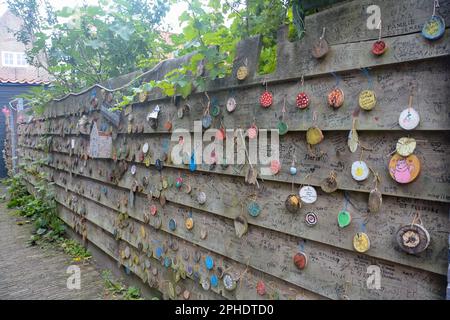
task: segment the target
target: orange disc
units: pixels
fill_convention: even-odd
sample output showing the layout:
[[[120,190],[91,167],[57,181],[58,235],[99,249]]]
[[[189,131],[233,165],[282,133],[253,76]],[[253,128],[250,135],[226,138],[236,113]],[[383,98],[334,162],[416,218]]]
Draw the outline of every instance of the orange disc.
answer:
[[[413,154],[406,157],[403,157],[396,153],[391,159],[389,163],[389,172],[391,176],[396,182],[404,184],[409,183],[416,179],[420,171],[420,162],[418,158]]]

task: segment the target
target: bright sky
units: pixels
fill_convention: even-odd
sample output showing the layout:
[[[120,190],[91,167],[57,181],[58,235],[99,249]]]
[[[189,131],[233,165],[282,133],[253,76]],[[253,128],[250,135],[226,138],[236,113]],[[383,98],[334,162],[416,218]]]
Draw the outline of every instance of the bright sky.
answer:
[[[167,14],[164,20],[165,24],[172,28],[173,32],[181,32],[181,28],[179,27],[178,18],[185,9],[186,11],[186,4],[181,2],[172,5],[170,10]],[[84,3],[92,4],[96,4],[98,0],[48,0],[55,8],[60,9],[67,6],[73,7],[77,5],[81,5]],[[7,10],[6,0],[0,0],[0,16]]]

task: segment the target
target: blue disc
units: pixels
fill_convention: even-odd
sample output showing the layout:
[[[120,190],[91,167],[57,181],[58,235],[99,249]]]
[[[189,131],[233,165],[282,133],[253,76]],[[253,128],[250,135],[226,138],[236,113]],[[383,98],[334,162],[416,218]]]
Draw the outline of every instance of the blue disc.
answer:
[[[165,257],[164,261],[164,265],[167,269],[168,268],[172,265],[172,259],[168,257]]]
[[[445,31],[445,22],[443,18],[439,16],[435,15],[434,15],[425,23],[423,27],[421,32],[423,37],[429,40],[436,40],[440,38],[444,35]]]
[[[155,253],[157,258],[160,258],[162,256],[163,252],[163,248],[159,247],[158,248],[157,246],[156,251]]]
[[[195,155],[196,154],[192,153],[189,166],[190,171],[193,172],[196,170],[197,166],[195,162]]]
[[[176,221],[174,219],[170,219],[169,222],[169,228],[171,231],[175,231],[176,227]]]
[[[213,268],[214,264],[213,258],[210,256],[206,256],[205,259],[205,265],[208,270],[211,270]]]
[[[203,115],[202,121],[202,125],[204,129],[208,129],[211,125],[212,121],[212,117],[208,114],[204,116]]]
[[[210,282],[213,287],[217,287],[218,285],[218,277],[216,275],[212,275],[210,278]]]
[[[251,216],[256,217],[260,214],[261,210],[259,204],[256,202],[253,201],[249,203],[247,207],[248,211],[248,212]]]

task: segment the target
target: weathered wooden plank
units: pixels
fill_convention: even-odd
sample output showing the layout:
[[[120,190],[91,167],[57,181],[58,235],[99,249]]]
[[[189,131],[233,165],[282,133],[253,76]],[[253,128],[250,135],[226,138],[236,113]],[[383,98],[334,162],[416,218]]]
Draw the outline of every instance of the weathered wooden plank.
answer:
[[[330,75],[312,78],[306,82],[303,89],[297,82],[286,82],[270,86],[270,90],[274,95],[274,105],[268,109],[261,109],[258,98],[264,87],[251,87],[245,90],[237,90],[233,93],[222,91],[216,93],[210,98],[217,99],[222,109],[222,122],[226,128],[249,128],[255,118],[259,128],[275,128],[286,96],[286,112],[284,117],[290,131],[305,131],[312,122],[313,111],[317,113],[317,125],[323,130],[350,130],[352,126],[352,114],[358,107],[358,98],[361,91],[369,87],[368,80],[362,72],[356,71],[342,74],[340,87],[345,93],[346,102],[338,111],[329,107],[326,100],[327,94],[335,86],[336,80]],[[398,124],[398,116],[407,107],[410,94],[414,94],[413,107],[421,114],[421,124],[414,130],[450,130],[450,114],[445,110],[450,98],[450,77],[447,71],[450,67],[450,59],[446,57],[441,59],[381,67],[370,71],[371,80],[377,97],[377,106],[370,112],[360,110],[357,124],[359,130],[402,130]],[[188,102],[192,107],[190,114],[180,119],[176,116],[177,108],[169,99],[158,102],[162,108],[158,129],[154,131],[146,120],[146,115],[155,108],[155,103],[136,104],[133,109],[134,120],[133,125],[143,126],[145,133],[168,132],[163,126],[166,121],[171,120],[173,129],[193,130],[194,121],[200,121],[204,112],[200,102],[206,103],[206,96],[197,94],[190,97],[188,101],[181,101],[180,106]],[[19,126],[19,133],[41,134],[52,133],[60,133],[63,127],[65,133],[78,133],[75,126],[80,116],[73,116],[62,118],[50,119],[46,122],[35,122]],[[311,102],[309,109],[301,110],[296,107],[296,96],[301,89],[309,94]],[[235,98],[238,106],[232,114],[225,111],[226,101],[232,94]],[[98,119],[100,126],[105,120],[95,112],[89,115],[89,119]],[[122,129],[118,131],[126,134],[128,121],[125,117],[122,121]]]
[[[344,196],[341,192],[331,195],[318,191],[318,201],[313,205],[304,205],[301,214],[294,215],[285,209],[284,200],[292,191],[288,185],[267,182],[258,194],[258,203],[263,211],[256,219],[246,214],[249,224],[277,231],[348,250],[353,250],[352,239],[355,233],[360,231],[362,222],[371,239],[371,248],[367,255],[445,275],[447,271],[448,231],[450,227],[448,219],[448,205],[418,200],[400,200],[394,197],[384,197],[382,211],[378,214],[368,214],[367,209],[367,197],[359,193],[350,193],[351,204],[347,205],[353,217],[353,223],[342,231],[337,225],[337,214],[345,205]],[[196,173],[190,175],[190,181],[196,181],[191,195],[174,188],[165,189],[164,194],[168,201],[184,206],[186,210],[194,208],[232,219],[242,213],[242,205],[246,206],[250,200],[242,198],[255,192],[253,188],[231,177],[218,178]],[[74,192],[80,193],[86,197],[112,209],[117,209],[117,201],[128,197],[128,189],[118,188],[93,180],[87,180],[80,175],[70,179],[69,174],[64,171],[55,171],[53,177],[56,184]],[[404,254],[395,244],[395,233],[399,227],[412,221],[411,211],[419,213],[433,240],[426,252],[418,256]],[[134,208],[127,208],[120,206],[120,210],[126,211],[143,221],[143,213],[148,210],[149,202],[145,194],[136,194]],[[150,187],[156,185],[160,182],[158,175],[147,175],[147,171],[139,170],[134,177],[129,176],[125,177],[123,186],[131,185],[134,180],[141,181],[144,176],[148,178]],[[312,211],[319,215],[319,223],[313,229],[304,223],[304,214]],[[195,199],[195,193],[202,190],[207,194],[207,202],[201,206]],[[164,175],[175,179],[179,174],[174,170],[166,169]],[[45,168],[50,174],[53,169]],[[106,197],[101,191],[107,191]],[[155,201],[155,205],[162,209]]]
[[[449,141],[447,132],[417,132],[413,137],[420,142],[414,153],[419,157],[422,167],[421,172],[415,181],[406,185],[400,185],[391,178],[388,171],[389,156],[393,151],[399,138],[404,136],[404,132],[392,132],[388,135],[380,132],[366,132],[358,134],[362,144],[371,148],[370,152],[364,152],[362,158],[367,164],[371,168],[380,175],[382,182],[379,188],[383,194],[403,197],[407,197],[444,202],[450,202],[450,185],[446,174],[447,160],[449,156]],[[289,133],[280,138],[280,160],[282,167],[280,173],[274,176],[263,176],[264,180],[277,181],[299,184],[309,183],[318,187],[332,170],[336,172],[339,189],[351,191],[369,192],[373,187],[373,179],[371,178],[363,182],[356,182],[351,176],[351,166],[354,161],[360,160],[361,152],[351,153],[347,146],[347,132],[330,132],[318,146],[316,152],[317,156],[312,156],[305,140],[294,133]],[[151,139],[138,135],[131,141],[124,136],[114,142],[116,149],[130,148],[130,155],[134,153],[137,160],[142,145],[148,141],[152,154],[152,164],[165,153],[170,152],[170,146],[174,144],[169,141],[170,137],[159,135]],[[212,172],[207,165],[198,165],[198,171],[211,172],[240,176],[244,175],[243,170],[237,171],[235,166],[230,166],[225,170],[218,165]],[[290,177],[289,168],[295,157],[300,172],[294,177]],[[60,147],[63,151],[67,145],[67,141],[56,137],[53,144],[54,149]],[[20,146],[27,147],[33,144],[29,137],[24,139]],[[77,137],[75,145],[86,148],[88,144],[78,140],[85,138]],[[185,165],[172,165],[166,164],[166,166],[175,168],[186,169]]]
[[[343,251],[337,251],[325,245],[310,241],[306,242],[299,238],[261,229],[257,227],[250,227],[248,232],[244,239],[238,239],[234,233],[233,221],[226,219],[217,219],[209,214],[197,215],[201,211],[193,213],[196,221],[204,221],[203,225],[208,229],[208,240],[201,240],[198,233],[191,233],[181,226],[180,219],[182,212],[172,209],[160,213],[163,222],[160,230],[155,230],[147,225],[131,220],[129,225],[133,225],[134,235],[122,231],[122,237],[131,243],[135,238],[136,244],[140,236],[136,234],[142,225],[146,229],[148,237],[160,243],[168,242],[168,238],[164,233],[170,233],[177,237],[185,240],[204,248],[208,252],[214,252],[243,263],[247,261],[248,265],[300,286],[331,298],[340,298],[338,287],[346,287],[345,294],[351,299],[397,299],[401,297],[405,299],[443,299],[446,282],[445,277],[382,261],[351,252]],[[112,231],[114,214],[108,209],[86,199],[83,203],[86,207],[87,219],[106,230]],[[382,271],[382,290],[371,290],[366,288],[367,272],[366,268],[370,265],[378,265]],[[304,270],[298,271],[291,260],[300,245],[309,258],[309,264]],[[170,218],[178,220],[180,226],[174,231],[169,231],[167,225]],[[57,197],[60,202],[67,198],[63,189],[57,193]]]

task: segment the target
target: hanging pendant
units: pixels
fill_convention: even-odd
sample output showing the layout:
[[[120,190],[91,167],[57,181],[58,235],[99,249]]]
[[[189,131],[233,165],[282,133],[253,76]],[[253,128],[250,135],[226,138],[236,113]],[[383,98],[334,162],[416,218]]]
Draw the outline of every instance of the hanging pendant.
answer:
[[[248,224],[246,219],[242,214],[234,219],[234,223],[235,231],[237,237],[240,238],[246,233],[247,233],[248,228]]]
[[[175,185],[177,189],[180,189],[182,187],[183,183],[183,179],[181,177],[177,177],[176,180]]]
[[[363,109],[369,111],[373,109],[375,107],[376,103],[376,97],[374,91],[370,90],[363,90],[359,95],[359,106]]]
[[[329,106],[333,107],[335,109],[339,108],[343,105],[344,101],[344,92],[339,88],[334,88],[328,95],[327,99],[328,101]]]
[[[202,228],[200,232],[200,237],[203,241],[204,240],[207,238],[207,234],[208,234],[206,229],[204,228]]]
[[[306,133],[306,139],[308,144],[313,145],[319,144],[319,143],[323,141],[324,137],[323,133],[322,133],[321,129],[316,126],[313,126],[308,129]]]
[[[250,216],[251,215],[253,217],[257,217],[261,213],[261,209],[259,205],[256,201],[251,201],[247,206],[247,210]]]
[[[281,164],[279,160],[272,160],[270,164],[270,169],[272,174],[274,175],[278,174],[281,168]]]
[[[226,106],[228,112],[231,113],[236,109],[236,101],[234,97],[229,97],[227,101]]]
[[[371,190],[369,194],[368,205],[368,209],[370,213],[375,213],[379,212],[382,204],[382,195],[380,191],[376,188],[372,190]]]
[[[349,212],[345,210],[338,212],[338,216],[337,218],[339,227],[343,228],[347,226],[351,223],[351,216]]]
[[[407,157],[403,157],[396,153],[391,159],[389,163],[389,172],[392,178],[397,182],[403,184],[409,183],[415,180],[419,174],[421,167],[419,159],[414,155],[412,154]]]
[[[387,47],[386,43],[382,40],[377,40],[377,41],[373,43],[372,49],[372,53],[377,56],[381,56],[382,55],[386,52],[387,48]]]
[[[329,50],[329,46],[327,41],[326,41],[324,37],[325,35],[325,28],[323,28],[323,31],[321,37],[313,44],[312,49],[312,54],[314,58],[318,59],[322,58],[327,54]]]
[[[212,121],[212,119],[211,115],[207,114],[203,116],[202,121],[202,125],[204,129],[208,129],[211,125]]]
[[[283,122],[284,121],[279,121],[277,125],[277,128],[279,132],[279,135],[285,135],[288,131],[288,127],[287,123]]]
[[[351,173],[354,180],[359,181],[363,181],[368,178],[369,173],[369,169],[367,165],[364,161],[354,161],[351,168]]]
[[[196,154],[192,153],[189,164],[189,170],[192,172],[196,171],[197,167],[197,165],[195,161],[195,155]]]
[[[248,75],[248,68],[245,66],[240,66],[237,71],[236,76],[239,81],[243,81]]]
[[[258,127],[257,129],[256,125],[252,125],[248,130],[247,128],[247,135],[249,138],[250,139],[255,139],[257,137],[258,133]]]
[[[236,287],[237,284],[233,277],[229,274],[228,273],[223,276],[223,282],[222,280],[225,289],[228,291],[233,291]]]
[[[212,270],[214,266],[214,261],[212,257],[208,255],[208,256],[205,257],[205,265],[207,270]]]
[[[407,137],[403,137],[398,140],[398,141],[396,145],[396,152],[400,155],[404,157],[406,157],[412,154],[413,154],[414,151],[416,147],[416,139]]]
[[[302,203],[311,204],[317,201],[317,193],[314,187],[310,186],[303,186],[299,191],[299,195]]]
[[[294,164],[291,166],[289,171],[292,176],[296,175],[297,173],[297,169],[294,165]]]
[[[199,192],[197,195],[197,202],[201,205],[203,205],[206,201],[206,194],[203,192]]]
[[[445,31],[445,23],[444,19],[440,16],[436,15],[433,15],[424,25],[421,32],[423,37],[430,41],[436,40],[440,38],[444,35]]]
[[[430,236],[428,231],[420,224],[411,223],[413,224],[404,225],[399,229],[396,234],[396,240],[401,249],[407,253],[412,254],[418,254],[426,250],[429,245],[430,241]]]
[[[367,234],[363,232],[357,232],[353,239],[353,246],[355,250],[361,253],[363,253],[369,250],[370,248],[370,240]]]
[[[297,268],[297,269],[302,270],[307,266],[308,259],[305,253],[300,251],[301,252],[296,253],[293,258],[294,263]]]
[[[174,219],[170,219],[169,222],[168,227],[169,225],[169,229],[172,231],[175,231],[177,226],[176,221]]]
[[[420,117],[417,111],[412,108],[408,108],[404,110],[400,113],[399,119],[399,123],[400,127],[406,130],[411,130],[415,129],[418,125],[420,121]]]
[[[187,217],[189,218],[186,218],[185,222],[185,226],[187,230],[192,230],[194,226],[194,221],[192,217]]]
[[[322,191],[326,192],[327,193],[331,193],[337,190],[338,187],[336,178],[336,174],[333,172],[331,172],[329,176],[322,182],[321,187]]]
[[[317,215],[313,212],[308,212],[305,216],[305,222],[307,225],[311,227],[316,225],[318,221],[318,219]]]
[[[298,195],[294,194],[290,194],[285,201],[285,206],[287,210],[291,213],[297,213],[298,211],[301,207],[301,201]]]
[[[261,279],[260,282],[259,280],[256,286],[256,291],[258,295],[263,296],[266,294],[266,288],[264,283]]]
[[[260,97],[259,102],[260,100],[260,105],[265,108],[267,108],[271,106],[273,101],[273,97],[271,93],[267,91],[265,91]]]
[[[308,96],[305,92],[301,92],[297,95],[296,100],[296,104],[299,109],[304,109],[308,107],[310,103],[310,100]]]

